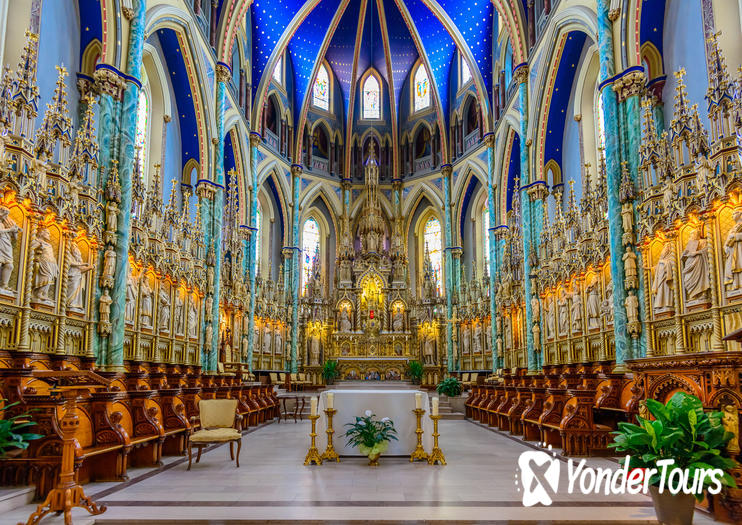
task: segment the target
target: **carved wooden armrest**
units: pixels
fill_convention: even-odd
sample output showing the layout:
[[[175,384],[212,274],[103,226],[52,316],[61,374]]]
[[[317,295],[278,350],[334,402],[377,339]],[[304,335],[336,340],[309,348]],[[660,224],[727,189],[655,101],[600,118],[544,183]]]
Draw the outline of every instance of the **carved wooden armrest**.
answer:
[[[240,429],[240,424],[243,418],[243,416],[239,414],[235,414],[235,417],[234,428],[238,430]]]

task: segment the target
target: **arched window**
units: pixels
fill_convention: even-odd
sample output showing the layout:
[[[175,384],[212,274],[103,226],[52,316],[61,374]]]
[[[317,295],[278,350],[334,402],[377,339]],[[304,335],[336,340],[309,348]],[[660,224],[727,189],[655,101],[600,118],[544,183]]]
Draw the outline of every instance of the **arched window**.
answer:
[[[261,245],[261,240],[262,218],[262,214],[260,206],[257,207],[255,227],[256,227],[255,238],[255,259],[260,265]]]
[[[490,233],[489,230],[490,226],[489,209],[489,203],[486,201],[482,213],[482,223],[483,227],[482,231],[483,247],[483,271],[485,275],[489,275],[489,257],[490,241],[489,237]]]
[[[366,79],[363,86],[363,119],[379,119],[381,115],[380,110],[380,88],[379,83],[375,76],[369,75]]]
[[[324,110],[329,111],[329,76],[324,63],[320,68],[317,74],[313,88],[313,105]]]
[[[426,223],[424,227],[423,236],[426,250],[428,251],[434,275],[436,286],[439,293],[441,292],[442,284],[442,235],[440,222],[436,217],[431,217]]]
[[[302,268],[301,289],[305,290],[306,286],[309,281],[315,257],[319,257],[320,237],[320,230],[317,221],[313,218],[309,218],[304,223],[302,233]]]
[[[430,85],[428,75],[423,64],[420,63],[414,77],[414,111],[419,111],[428,108],[430,105]]]
[[[281,56],[279,56],[276,64],[274,68],[272,76],[274,81],[279,84],[283,83],[282,82],[282,65],[283,61]]]
[[[606,141],[604,120],[603,105],[603,99],[599,90],[596,94],[598,99],[597,108],[597,116],[596,121],[597,125],[598,143],[599,153],[604,160],[605,151],[604,153]]]
[[[136,151],[138,156],[138,175],[142,181],[146,182],[145,178],[146,168],[149,121],[149,104],[145,89],[140,89],[137,111],[137,120],[135,142]]]
[[[460,60],[461,68],[461,86],[466,85],[472,78],[471,72],[467,63],[463,56],[462,56]]]

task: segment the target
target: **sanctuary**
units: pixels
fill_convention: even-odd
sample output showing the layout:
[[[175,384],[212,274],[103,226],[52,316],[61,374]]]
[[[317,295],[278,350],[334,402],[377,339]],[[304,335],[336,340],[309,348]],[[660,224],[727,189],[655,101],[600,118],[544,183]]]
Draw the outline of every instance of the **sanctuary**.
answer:
[[[742,522],[742,467],[739,447],[742,373],[742,2],[730,0],[0,0],[0,422],[29,422],[33,437],[0,439],[0,511],[22,522],[46,498],[53,513],[75,503],[114,520],[162,518],[161,508],[176,509],[170,519],[237,519],[240,506],[256,506],[253,519],[501,519],[578,521],[655,519],[648,495],[600,500],[553,493],[564,517],[522,505],[520,488],[511,487],[520,454],[547,445],[562,458],[616,456],[614,432],[639,419],[643,429],[659,417],[649,409],[686,393],[720,438],[713,454],[728,459],[728,483],[719,494],[704,493],[696,519]],[[390,450],[431,443],[447,460],[433,466],[381,460],[380,475],[343,464],[302,466],[309,440],[327,432],[327,387],[359,391],[338,395],[343,423],[356,420],[367,389],[394,390],[377,396],[405,417],[404,439]],[[390,399],[414,399],[413,388],[426,398],[445,394],[432,426],[428,406],[407,407]],[[229,487],[223,506],[208,492],[193,496],[193,487]],[[304,408],[316,395],[321,410],[309,426]],[[250,473],[263,480],[288,472],[273,493]],[[211,420],[203,401],[223,402]],[[351,479],[379,493],[360,495]],[[236,465],[223,468],[228,443]],[[158,491],[148,479],[179,490]],[[382,478],[402,491],[381,490]],[[212,429],[222,437],[213,442],[203,437]],[[333,498],[318,489],[333,486]]]

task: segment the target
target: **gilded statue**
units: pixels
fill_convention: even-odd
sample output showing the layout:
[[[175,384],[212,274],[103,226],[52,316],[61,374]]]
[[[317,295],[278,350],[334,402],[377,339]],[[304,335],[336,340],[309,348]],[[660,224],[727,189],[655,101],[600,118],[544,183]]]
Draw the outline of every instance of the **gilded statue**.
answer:
[[[10,216],[10,210],[4,206],[0,206],[0,291],[13,294],[13,292],[8,289],[9,283],[14,267],[14,246],[16,241],[17,235],[21,230]]]
[[[674,303],[672,291],[674,278],[673,274],[674,256],[672,243],[668,242],[664,246],[661,253],[655,270],[655,274],[652,286],[652,292],[654,295],[653,305],[655,310],[672,307]]]
[[[41,227],[31,245],[31,250],[35,251],[37,263],[34,278],[34,282],[32,296],[37,301],[48,303],[52,302],[49,297],[49,291],[56,281],[59,269],[53,246],[51,243],[50,231],[45,227]]]
[[[82,278],[83,274],[93,269],[92,265],[87,264],[83,261],[81,252],[77,243],[70,240],[68,258],[68,271],[67,306],[74,309],[83,309],[83,285]]]
[[[689,239],[681,256],[683,287],[688,301],[703,299],[710,288],[707,240],[700,238],[698,230],[691,231]]]
[[[738,290],[742,288],[742,210],[736,210],[732,215],[735,222],[734,226],[730,229],[724,242],[725,265],[724,268],[724,281],[725,285],[728,290]],[[0,248],[0,254],[4,253]]]
[[[730,457],[734,457],[740,453],[740,447],[739,438],[740,434],[739,421],[739,413],[737,407],[731,404],[726,404],[722,410],[722,424],[725,430],[734,435],[726,445],[726,450]]]

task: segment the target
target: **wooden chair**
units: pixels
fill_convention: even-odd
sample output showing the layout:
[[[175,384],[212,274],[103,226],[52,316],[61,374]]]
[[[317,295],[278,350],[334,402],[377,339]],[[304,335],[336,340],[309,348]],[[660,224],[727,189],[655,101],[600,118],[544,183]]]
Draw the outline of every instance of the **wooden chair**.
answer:
[[[269,375],[271,384],[274,385],[279,385],[279,383],[278,374],[274,372],[270,372]]]
[[[239,429],[240,422],[242,418],[237,412],[238,399],[211,399],[199,401],[199,418],[193,417],[191,423],[195,424],[197,419],[200,419],[200,429],[189,436],[188,447],[188,453],[189,461],[187,470],[191,469],[192,453],[193,446],[198,449],[196,464],[200,461],[203,448],[211,444],[229,442],[230,458],[235,459],[233,444],[237,441],[236,467],[239,467],[239,458],[242,442],[242,435]]]

